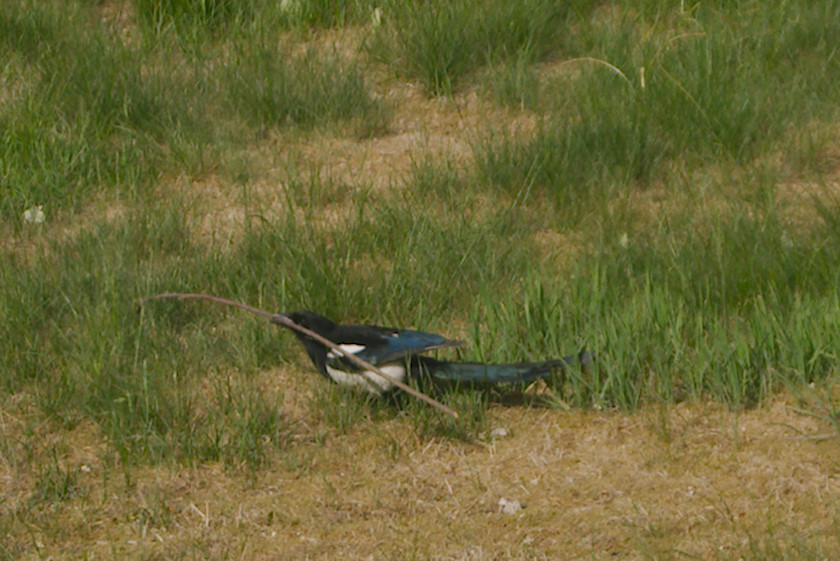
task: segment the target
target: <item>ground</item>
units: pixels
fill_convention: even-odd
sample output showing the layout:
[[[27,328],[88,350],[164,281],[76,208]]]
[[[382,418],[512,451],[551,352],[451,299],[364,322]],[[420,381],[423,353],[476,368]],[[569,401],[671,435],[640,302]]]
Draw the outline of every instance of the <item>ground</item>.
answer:
[[[283,402],[290,435],[258,465],[171,461],[125,466],[97,424],[86,418],[62,420],[41,415],[26,392],[7,397],[0,411],[0,537],[0,559],[454,559],[828,559],[827,552],[840,550],[840,443],[830,415],[815,416],[813,404],[801,409],[801,397],[785,391],[756,406],[731,408],[719,402],[649,403],[636,412],[548,407],[529,390],[524,398],[491,400],[486,430],[467,440],[419,433],[402,411],[365,416],[345,429],[327,420],[318,395],[331,391],[304,360],[255,372],[207,372],[206,387],[227,377]],[[316,174],[334,181],[335,203],[326,203],[319,215],[326,224],[342,220],[348,198],[359,189],[392,196],[412,167],[426,157],[447,158],[457,167],[469,166],[472,144],[490,123],[514,134],[533,133],[537,117],[528,111],[501,108],[468,82],[451,96],[429,97],[417,85],[373,64],[368,77],[393,112],[386,133],[361,139],[328,130],[271,132],[242,153],[255,177],[248,185],[263,217],[284,213],[290,166],[300,175]],[[254,203],[221,172],[195,177],[166,177],[156,188],[160,196],[185,197],[198,207],[196,233],[208,240],[234,240],[243,234],[243,221]],[[701,169],[691,191],[672,192],[654,183],[613,203],[631,208],[641,225],[672,209],[695,205],[699,230],[726,194],[712,187]],[[74,237],[96,218],[116,222],[128,211],[122,202],[102,196],[67,223],[46,224],[46,236],[55,241]],[[547,229],[536,234],[546,257],[562,263],[580,248],[575,234]],[[355,38],[330,31],[315,35],[314,41],[358,52]],[[810,197],[815,190],[798,182],[778,189],[779,198]],[[2,245],[22,254],[33,249],[31,242],[7,235]],[[836,192],[838,173],[832,172],[818,188]],[[493,193],[486,205],[510,204],[509,195]],[[549,60],[539,71],[556,74],[565,70]],[[522,508],[502,509],[500,500],[518,501]],[[347,396],[329,397],[338,407]],[[127,18],[122,9],[108,17]],[[792,217],[805,223],[814,216]]]
[[[4,510],[19,517],[6,551],[29,551],[27,558],[71,558],[332,559],[658,559],[666,558],[737,559],[748,553],[799,547],[828,551],[837,546],[837,496],[840,486],[837,439],[819,419],[797,412],[792,398],[782,396],[756,409],[735,413],[718,404],[687,404],[647,408],[632,414],[609,411],[567,411],[531,405],[494,403],[489,409],[489,429],[470,442],[422,437],[401,418],[362,420],[345,432],[326,429],[309,403],[323,381],[313,373],[277,370],[260,373],[258,384],[287,402],[294,433],[291,446],[275,451],[267,467],[167,463],[133,468],[126,475],[115,468],[97,427],[86,422],[65,433],[41,425],[33,430],[46,434],[39,446],[61,452],[55,485],[63,474],[73,478],[67,499],[59,503],[31,504],[33,481],[3,465]],[[16,442],[14,458],[26,455],[20,437],[27,420],[4,416],[4,434]],[[518,501],[522,509],[504,513],[499,500]]]

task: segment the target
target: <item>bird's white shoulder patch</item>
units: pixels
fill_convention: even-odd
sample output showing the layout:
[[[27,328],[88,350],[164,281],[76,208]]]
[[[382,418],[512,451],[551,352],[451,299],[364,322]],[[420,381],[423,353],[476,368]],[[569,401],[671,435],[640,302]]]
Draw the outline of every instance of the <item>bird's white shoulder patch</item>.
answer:
[[[352,354],[356,354],[367,348],[363,345],[349,344],[338,345],[338,347],[347,352]],[[342,354],[333,349],[328,352],[327,356],[332,359],[341,358]]]
[[[394,384],[378,375],[369,371],[351,373],[336,369],[327,366],[326,369],[331,378],[338,384],[349,387],[358,387],[363,389],[374,395],[380,395],[392,389]],[[382,371],[390,377],[404,383],[406,376],[406,369],[404,365],[400,363],[390,363],[378,366]]]

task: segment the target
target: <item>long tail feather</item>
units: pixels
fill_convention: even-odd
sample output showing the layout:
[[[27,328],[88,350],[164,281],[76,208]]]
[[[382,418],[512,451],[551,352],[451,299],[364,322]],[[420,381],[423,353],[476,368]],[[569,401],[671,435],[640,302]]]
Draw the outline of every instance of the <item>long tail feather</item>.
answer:
[[[540,362],[500,364],[466,363],[441,361],[426,357],[417,357],[414,365],[415,373],[421,376],[429,376],[433,379],[440,381],[458,382],[479,384],[486,383],[502,383],[525,384],[540,378],[547,378],[555,371],[564,369],[573,365],[588,366],[592,361],[592,356],[587,350],[576,356],[568,356],[561,359]]]

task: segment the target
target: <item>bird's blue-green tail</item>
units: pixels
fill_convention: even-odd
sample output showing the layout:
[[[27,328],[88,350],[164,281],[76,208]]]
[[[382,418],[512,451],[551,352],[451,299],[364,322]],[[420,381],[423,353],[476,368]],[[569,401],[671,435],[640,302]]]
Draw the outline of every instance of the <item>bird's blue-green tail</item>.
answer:
[[[590,352],[584,351],[575,356],[570,356],[557,360],[525,363],[495,364],[451,362],[437,360],[426,357],[416,357],[412,364],[413,374],[419,377],[429,378],[438,381],[473,384],[491,384],[500,383],[525,384],[540,378],[549,378],[553,373],[562,371],[569,367],[578,365],[584,367],[592,364],[592,356]]]

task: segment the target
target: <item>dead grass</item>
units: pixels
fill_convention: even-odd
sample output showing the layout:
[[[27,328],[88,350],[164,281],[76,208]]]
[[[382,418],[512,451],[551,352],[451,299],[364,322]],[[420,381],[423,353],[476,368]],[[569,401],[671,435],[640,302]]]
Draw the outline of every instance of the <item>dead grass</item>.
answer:
[[[420,439],[404,419],[360,423],[344,436],[323,425],[306,401],[318,379],[311,373],[272,368],[247,381],[279,399],[298,429],[293,446],[274,453],[268,466],[254,471],[244,466],[162,464],[132,469],[128,487],[99,427],[87,421],[69,429],[42,419],[22,395],[0,404],[0,534],[7,534],[1,545],[13,558],[274,559],[554,559],[735,558],[749,547],[750,536],[765,536],[785,542],[797,536],[812,544],[836,548],[837,498],[840,487],[840,442],[824,423],[789,410],[785,396],[738,416],[715,404],[685,404],[664,408],[650,407],[633,415],[593,411],[562,411],[495,404],[491,409],[492,426],[508,429],[509,436],[469,443]],[[343,184],[369,187],[379,197],[400,188],[413,163],[425,155],[446,157],[464,168],[471,163],[471,144],[488,126],[529,134],[536,126],[533,114],[498,109],[468,89],[450,98],[427,99],[416,85],[396,82],[374,67],[371,71],[379,90],[394,110],[388,134],[368,139],[341,138],[322,132],[279,134],[248,150],[260,177],[243,189],[216,173],[195,181],[177,177],[161,188],[171,196],[184,196],[202,207],[197,236],[232,241],[242,234],[248,212],[268,217],[285,209],[289,165],[303,177],[315,173]],[[710,187],[697,194],[655,186],[613,204],[639,218],[640,229],[653,228],[661,217],[682,208],[693,198],[699,227],[707,216],[718,213],[720,198]],[[37,500],[38,469],[51,448],[59,451],[60,468],[74,475],[77,491],[59,503]],[[544,229],[535,234],[544,253],[566,260],[585,243],[577,234]],[[124,207],[114,203],[74,217],[72,227],[56,226],[43,235],[62,240],[103,217],[113,221],[124,216]],[[108,2],[102,14],[128,28],[127,3]],[[31,251],[34,242],[2,233],[4,249]],[[499,512],[499,498],[521,501],[526,507],[513,515]],[[812,191],[802,184],[779,190],[780,197],[807,197]],[[341,200],[325,212],[326,220],[340,219]]]
[[[536,122],[533,115],[501,109],[482,99],[473,91],[446,98],[430,99],[412,84],[398,83],[381,78],[389,89],[383,95],[393,112],[388,132],[384,135],[361,139],[336,135],[332,132],[320,130],[305,132],[297,130],[275,132],[261,142],[247,149],[244,157],[252,168],[259,171],[258,177],[244,185],[231,184],[219,171],[197,179],[182,177],[173,178],[160,188],[161,196],[182,196],[202,207],[196,232],[202,239],[235,240],[244,231],[248,214],[270,220],[288,211],[287,185],[293,178],[305,184],[315,178],[319,181],[339,185],[344,191],[337,202],[319,207],[318,214],[326,225],[331,225],[354,213],[346,212],[353,202],[352,193],[362,190],[374,197],[388,197],[401,189],[413,166],[424,159],[446,159],[464,170],[472,163],[472,144],[490,128],[501,128],[517,134],[533,133]]]
[[[117,32],[124,42],[128,42],[133,40],[140,35],[136,20],[133,3],[129,0],[105,0],[99,4],[95,12],[106,25]]]
[[[358,424],[349,435],[331,434],[322,442],[305,439],[275,457],[270,467],[253,472],[243,467],[161,465],[134,469],[128,488],[105,459],[106,444],[93,425],[83,424],[42,446],[60,446],[62,466],[76,474],[79,493],[60,503],[31,502],[35,477],[21,477],[3,464],[3,514],[10,537],[5,548],[21,553],[18,558],[139,557],[147,558],[340,559],[556,559],[663,558],[680,552],[703,559],[736,555],[748,547],[750,536],[764,536],[769,526],[781,529],[773,539],[784,541],[796,535],[813,544],[833,545],[837,513],[834,498],[840,490],[837,436],[816,439],[828,429],[813,418],[794,414],[782,399],[737,416],[716,405],[686,404],[627,415],[610,412],[565,412],[524,407],[492,407],[492,426],[506,428],[510,435],[472,443],[420,440],[402,420]],[[260,375],[264,383],[312,387],[310,373],[276,371]],[[499,511],[499,499],[519,500],[526,508],[511,515]],[[5,415],[4,440],[20,434]],[[311,424],[313,413],[297,409]]]

